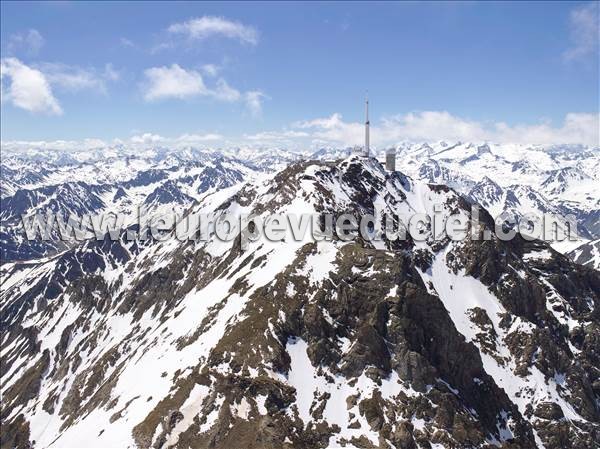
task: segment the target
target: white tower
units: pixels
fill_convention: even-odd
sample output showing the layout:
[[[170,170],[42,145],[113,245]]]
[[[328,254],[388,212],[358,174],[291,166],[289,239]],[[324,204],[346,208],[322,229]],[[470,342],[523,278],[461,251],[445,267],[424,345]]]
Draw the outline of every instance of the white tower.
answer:
[[[369,125],[370,125],[369,118],[369,105],[368,96],[366,99],[366,112],[365,133],[365,137],[364,156],[369,158],[370,154],[370,146]]]

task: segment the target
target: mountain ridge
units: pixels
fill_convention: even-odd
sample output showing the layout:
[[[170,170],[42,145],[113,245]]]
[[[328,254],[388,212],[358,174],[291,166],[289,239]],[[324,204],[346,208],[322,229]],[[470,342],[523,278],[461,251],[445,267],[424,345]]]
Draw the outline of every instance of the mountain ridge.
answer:
[[[6,264],[1,270],[21,268],[2,289],[3,317],[7,306],[23,313],[2,326],[10,332],[1,345],[12,366],[2,383],[5,432],[2,443],[24,448],[29,440],[48,447],[77,445],[93,434],[98,444],[144,447],[227,447],[241,443],[246,447],[419,447],[455,445],[459,447],[593,447],[598,435],[600,389],[597,352],[600,273],[577,265],[542,242],[528,242],[518,237],[512,241],[393,241],[251,242],[248,251],[241,251],[240,242],[151,241],[132,253],[137,243],[101,242],[91,258],[113,268],[98,269],[93,262],[50,301],[26,288],[34,280],[65,272],[52,258],[40,265]],[[434,204],[442,204],[444,214],[470,214],[470,204],[446,186],[424,184],[400,173],[387,173],[377,161],[352,157],[336,163],[312,161],[296,163],[278,173],[244,183],[223,198],[213,192],[214,203],[195,206],[217,217],[226,213],[319,213],[349,211],[372,212],[376,206],[392,212],[432,212]],[[483,212],[483,226],[492,226],[491,216]],[[81,260],[74,247],[69,264]]]

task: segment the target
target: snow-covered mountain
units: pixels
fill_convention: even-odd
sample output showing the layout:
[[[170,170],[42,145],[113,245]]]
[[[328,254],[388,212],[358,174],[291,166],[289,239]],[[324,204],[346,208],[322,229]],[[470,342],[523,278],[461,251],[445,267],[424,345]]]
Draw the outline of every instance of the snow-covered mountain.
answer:
[[[600,176],[598,170],[600,166],[600,147],[590,147],[578,145],[540,145],[445,142],[422,143],[403,142],[396,146],[396,168],[420,181],[450,186],[470,200],[487,208],[494,217],[510,218],[518,221],[526,215],[531,214],[540,217],[546,213],[557,217],[562,224],[561,228],[566,229],[572,215],[577,225],[577,241],[554,242],[553,247],[561,253],[568,253],[575,247],[600,237]],[[308,158],[332,161],[349,154],[351,149],[324,148]],[[386,149],[372,150],[374,156],[384,163]]]
[[[59,213],[67,218],[72,214],[78,218],[86,214],[122,213],[127,217],[126,225],[138,221],[137,211],[141,206],[148,214],[157,215],[171,211],[183,212],[196,202],[201,203],[206,195],[235,185],[260,173],[260,169],[248,162],[215,152],[190,149],[176,152],[161,149],[134,154],[106,150],[83,156],[78,153],[70,153],[60,158],[57,152],[50,151],[9,155],[2,160],[3,183],[6,187],[1,198],[0,225],[1,256],[3,261],[27,260],[51,255],[69,246],[69,242],[60,242],[57,236],[50,242],[27,241],[23,232],[21,215],[32,217],[38,214],[44,215],[48,211]]]
[[[571,145],[555,146],[487,143],[482,144],[437,142],[424,144],[418,143],[402,143],[397,146],[396,164],[398,169],[417,179],[432,183],[448,185],[467,197],[483,205],[496,217],[504,212],[514,217],[519,217],[531,213],[541,216],[544,212],[562,216],[575,215],[581,242],[600,238],[600,148]],[[557,243],[554,248],[562,252],[572,249],[572,245]],[[381,151],[377,155],[382,162],[385,154]]]
[[[241,160],[262,171],[273,172],[284,168],[291,163],[303,159],[305,153],[296,153],[285,149],[277,148],[261,147],[257,148],[253,147],[241,147],[222,151],[224,155]]]
[[[142,204],[154,213],[170,209],[184,209],[200,199],[207,188],[220,188],[209,178],[222,179],[221,186],[233,184],[261,172],[275,172],[298,160],[314,160],[331,161],[346,158],[354,152],[352,148],[323,147],[315,151],[296,153],[277,148],[242,147],[227,149],[170,148],[154,147],[143,149],[118,146],[71,152],[35,149],[3,151],[1,192],[2,204],[2,225],[0,229],[0,240],[3,244],[2,257],[4,261],[30,259],[49,255],[65,248],[64,244],[25,242],[20,232],[20,215],[25,209],[34,213],[51,208],[68,213],[134,212]],[[579,239],[575,242],[554,242],[553,247],[563,253],[600,236],[600,181],[597,168],[600,164],[600,148],[568,145],[557,146],[457,143],[436,142],[432,143],[400,143],[397,148],[397,167],[414,178],[430,183],[448,185],[472,201],[484,206],[495,216],[501,215],[518,220],[525,215],[549,213],[564,218],[562,227],[566,228],[569,215],[576,218]],[[201,174],[215,160],[224,162],[220,166]],[[374,152],[383,163],[384,150]]]
[[[2,266],[2,447],[302,448],[484,448],[597,448],[600,432],[600,272],[575,263],[539,240],[435,240],[431,236],[423,241],[305,240],[255,240],[243,251],[238,238],[230,242],[168,239],[164,241],[86,241],[57,256]],[[372,213],[375,209],[396,214],[433,213],[434,204],[442,204],[442,215],[459,214],[469,219],[470,203],[450,188],[387,171],[374,159],[351,157],[339,162],[303,161],[272,174],[252,178],[224,190],[212,189],[190,211],[209,213],[214,220],[225,214]],[[496,148],[474,150],[443,162],[454,172],[469,173],[459,167],[492,165]],[[491,178],[478,190],[492,204],[507,200],[506,187],[523,183]],[[439,147],[407,150],[405,164],[419,173],[418,151],[432,159]],[[484,229],[492,226],[491,216],[482,214]],[[459,150],[447,146],[444,158]],[[471,192],[483,176],[467,188]]]

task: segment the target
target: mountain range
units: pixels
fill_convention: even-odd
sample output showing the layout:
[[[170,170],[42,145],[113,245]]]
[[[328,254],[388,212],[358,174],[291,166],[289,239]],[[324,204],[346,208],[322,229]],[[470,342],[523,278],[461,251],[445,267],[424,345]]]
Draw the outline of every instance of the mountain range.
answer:
[[[599,193],[597,179],[598,148],[449,144],[402,144],[397,147],[397,171],[385,170],[382,150],[369,159],[352,154],[350,149],[327,149],[301,154],[278,150],[152,150],[100,149],[92,153],[33,151],[3,157],[1,298],[2,448],[54,447],[253,448],[597,448],[600,441],[600,279],[597,263]],[[441,215],[470,218],[472,203],[482,204],[482,230],[491,230],[498,212],[520,217],[529,212],[569,212],[577,216],[579,236],[570,246],[523,238],[455,241],[426,234],[424,239],[388,240],[255,240],[244,250],[239,236],[231,241],[164,239],[131,240],[126,238],[66,242],[60,247],[37,247],[15,238],[20,214],[52,210],[66,213],[129,212],[144,204],[158,214],[170,208],[207,214],[214,220],[229,214],[372,214],[376,210],[398,215],[433,212],[441,204]]]
[[[321,148],[315,151],[293,152],[278,148],[235,148],[226,150],[186,148],[176,150],[158,147],[143,150],[116,146],[88,151],[53,151],[33,148],[27,151],[6,151],[2,161],[1,216],[0,237],[3,261],[24,260],[45,256],[65,249],[65,245],[55,243],[24,242],[22,236],[21,214],[42,213],[48,209],[68,214],[121,212],[132,217],[141,205],[150,213],[157,214],[169,210],[182,211],[212,191],[282,169],[292,162],[303,160],[335,161],[353,154],[353,148]],[[553,247],[561,253],[570,254],[578,246],[587,245],[599,252],[600,224],[600,148],[575,145],[527,145],[482,143],[407,143],[399,143],[395,149],[397,169],[413,178],[427,183],[448,185],[469,200],[484,207],[495,217],[502,215],[518,221],[528,214],[552,214],[566,223],[568,217],[574,217],[577,229],[575,241],[553,241]],[[384,163],[386,149],[373,151],[373,156]],[[198,180],[204,170],[209,170],[201,184]]]

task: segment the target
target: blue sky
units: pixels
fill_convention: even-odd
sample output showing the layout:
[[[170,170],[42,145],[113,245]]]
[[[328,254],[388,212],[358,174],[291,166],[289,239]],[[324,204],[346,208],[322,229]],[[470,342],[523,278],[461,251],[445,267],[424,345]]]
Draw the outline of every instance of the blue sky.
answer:
[[[248,143],[290,146],[357,143],[361,140],[364,96],[367,89],[371,102],[374,143],[381,145],[398,140],[486,140],[598,144],[599,81],[598,2],[390,3],[169,3],[71,2],[45,3],[3,2],[1,7],[2,93],[2,140],[41,141],[99,139],[106,141],[231,145]]]

